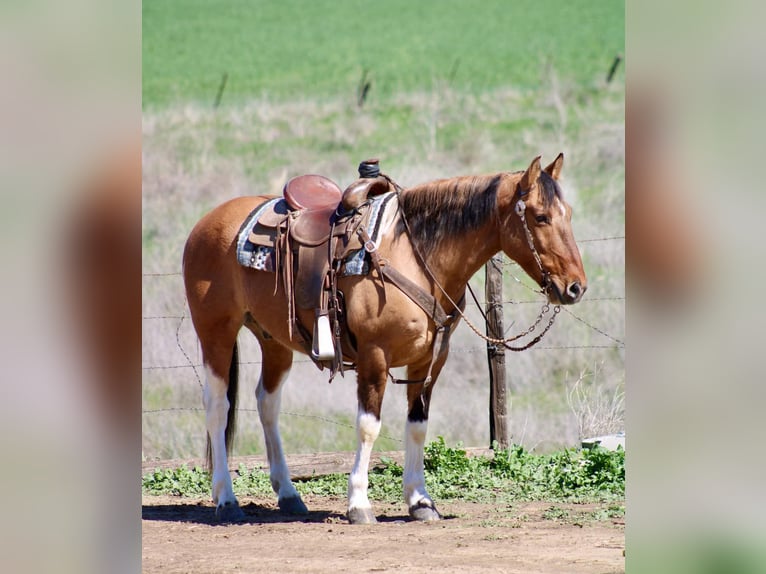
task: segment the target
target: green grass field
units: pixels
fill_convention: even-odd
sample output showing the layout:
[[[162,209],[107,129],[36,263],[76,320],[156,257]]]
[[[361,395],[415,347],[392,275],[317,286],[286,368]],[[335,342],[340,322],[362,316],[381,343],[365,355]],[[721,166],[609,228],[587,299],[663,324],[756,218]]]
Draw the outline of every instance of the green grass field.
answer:
[[[624,6],[620,1],[606,0],[533,1],[383,0],[375,2],[362,0],[313,1],[309,0],[188,0],[166,1],[150,0],[143,3],[143,109],[153,109],[183,102],[213,103],[223,74],[229,74],[223,101],[235,105],[255,98],[296,99],[324,98],[354,93],[365,69],[372,80],[371,98],[428,89],[445,82],[457,89],[477,92],[504,87],[524,90],[538,86],[544,78],[545,66],[554,66],[565,79],[584,86],[605,76],[615,55],[624,49]]]
[[[144,338],[144,411],[143,424],[146,457],[199,457],[204,446],[204,419],[200,387],[188,363],[200,361],[191,321],[171,318],[188,314],[179,274],[182,246],[192,226],[210,208],[234,196],[279,193],[288,177],[310,172],[325,174],[343,187],[355,179],[357,163],[370,156],[380,157],[383,170],[405,186],[441,177],[523,169],[540,153],[545,163],[564,151],[563,190],[574,211],[573,224],[590,282],[585,301],[560,316],[541,348],[507,357],[512,440],[529,448],[576,445],[583,434],[620,430],[623,421],[624,359],[624,140],[624,77],[622,65],[611,83],[605,82],[610,66],[624,45],[624,8],[622,2],[378,1],[149,1],[143,3],[143,227],[144,273],[163,274],[143,278],[144,317]],[[282,425],[287,452],[354,449],[355,379],[353,373],[328,385],[326,376],[305,360],[297,360],[284,394]],[[452,352],[435,391],[429,434],[471,446],[488,445],[486,356],[482,342],[463,326],[452,337]],[[404,400],[402,388],[388,388],[384,404],[381,449],[401,448]],[[240,405],[253,410],[260,352],[251,337],[241,335],[242,381]],[[255,412],[243,412],[236,454],[262,453],[262,440]],[[505,266],[505,301],[527,301],[536,299],[518,266]],[[506,304],[506,324],[516,333],[529,325],[541,307],[535,304]],[[365,69],[373,84],[364,106],[357,106],[357,86]],[[224,71],[229,77],[220,108],[212,106]],[[483,273],[472,280],[477,293],[483,291]],[[479,324],[478,310],[469,304],[469,318]]]

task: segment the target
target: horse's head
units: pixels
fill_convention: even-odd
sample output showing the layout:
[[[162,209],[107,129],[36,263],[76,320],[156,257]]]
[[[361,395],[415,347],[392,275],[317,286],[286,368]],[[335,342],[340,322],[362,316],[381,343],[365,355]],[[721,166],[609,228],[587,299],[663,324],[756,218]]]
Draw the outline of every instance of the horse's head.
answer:
[[[558,181],[563,163],[563,153],[542,171],[539,156],[533,160],[528,169],[520,175],[514,174],[511,187],[497,197],[502,225],[501,245],[504,252],[521,265],[523,269],[545,289],[550,302],[558,304],[570,304],[578,302],[587,288],[587,281],[580,255],[571,227],[572,208],[564,201]]]

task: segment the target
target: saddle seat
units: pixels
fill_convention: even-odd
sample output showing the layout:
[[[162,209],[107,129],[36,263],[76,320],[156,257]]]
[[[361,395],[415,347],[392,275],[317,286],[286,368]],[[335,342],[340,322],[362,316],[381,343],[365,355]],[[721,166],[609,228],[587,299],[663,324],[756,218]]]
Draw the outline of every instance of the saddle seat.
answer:
[[[362,178],[350,185],[342,192],[332,180],[320,175],[308,174],[292,178],[284,186],[283,195],[288,205],[292,208],[290,232],[294,240],[305,246],[317,246],[326,242],[329,238],[333,221],[343,214],[358,208],[370,198],[385,193],[391,189],[389,180],[384,177]]]
[[[307,174],[291,178],[284,186],[283,195],[288,204],[295,210],[300,210],[304,209],[311,210],[334,208],[341,202],[342,194],[340,188],[331,180],[321,175]]]
[[[333,217],[342,198],[342,193],[338,185],[331,180],[323,176],[314,174],[307,174],[294,177],[285,184],[283,191],[283,197],[292,210],[291,217],[290,232],[294,240],[305,246],[318,246],[328,241]]]

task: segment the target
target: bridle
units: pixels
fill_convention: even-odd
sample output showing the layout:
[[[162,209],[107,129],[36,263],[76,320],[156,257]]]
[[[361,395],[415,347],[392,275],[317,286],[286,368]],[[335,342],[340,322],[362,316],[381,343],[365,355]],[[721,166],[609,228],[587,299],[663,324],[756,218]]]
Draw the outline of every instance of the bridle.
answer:
[[[509,344],[522,338],[532,333],[542,321],[545,316],[550,310],[550,303],[546,300],[533,324],[522,332],[511,337],[499,338],[486,336],[471,322],[463,312],[460,305],[453,300],[438,281],[414,242],[412,233],[404,212],[400,209],[401,218],[409,237],[413,250],[427,274],[472,331],[489,343],[496,345],[501,345],[512,351],[523,351],[535,345],[542,339],[552,326],[560,310],[560,305],[555,305],[552,314],[544,328],[537,336],[527,343],[521,346],[513,346]],[[525,217],[526,205],[522,198],[528,194],[529,190],[519,193],[520,196],[514,207],[514,211],[521,220],[528,245],[541,272],[542,276],[540,293],[547,295],[551,285],[550,273],[544,268]],[[468,287],[475,300],[476,298],[469,284]],[[486,321],[487,317],[479,306],[479,308]],[[398,193],[402,192],[400,187]]]
[[[550,273],[543,267],[541,259],[534,244],[533,237],[527,223],[525,215],[526,205],[522,198],[527,195],[530,191],[520,192],[520,196],[514,207],[515,213],[520,217],[525,233],[528,245],[541,272],[541,293],[546,294],[550,285]]]

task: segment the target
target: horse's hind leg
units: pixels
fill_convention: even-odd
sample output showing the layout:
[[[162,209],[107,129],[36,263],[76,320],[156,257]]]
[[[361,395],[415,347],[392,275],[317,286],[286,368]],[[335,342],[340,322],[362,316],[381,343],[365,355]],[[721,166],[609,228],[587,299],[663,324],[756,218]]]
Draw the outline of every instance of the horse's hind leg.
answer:
[[[278,425],[282,385],[286,379],[292,364],[293,352],[272,339],[267,339],[254,331],[261,344],[263,361],[261,376],[256,391],[259,415],[263,429],[269,463],[271,485],[278,497],[279,508],[283,512],[293,514],[306,514],[308,511],[299,494],[291,481],[282,446]]]
[[[227,449],[230,445],[234,430],[237,383],[237,359],[235,351],[237,328],[231,328],[221,332],[207,332],[200,337],[203,353],[203,359],[205,370],[205,383],[203,394],[209,443],[208,457],[212,467],[212,497],[216,507],[216,518],[225,522],[240,520],[244,515],[233,492],[231,477],[228,470]]]

